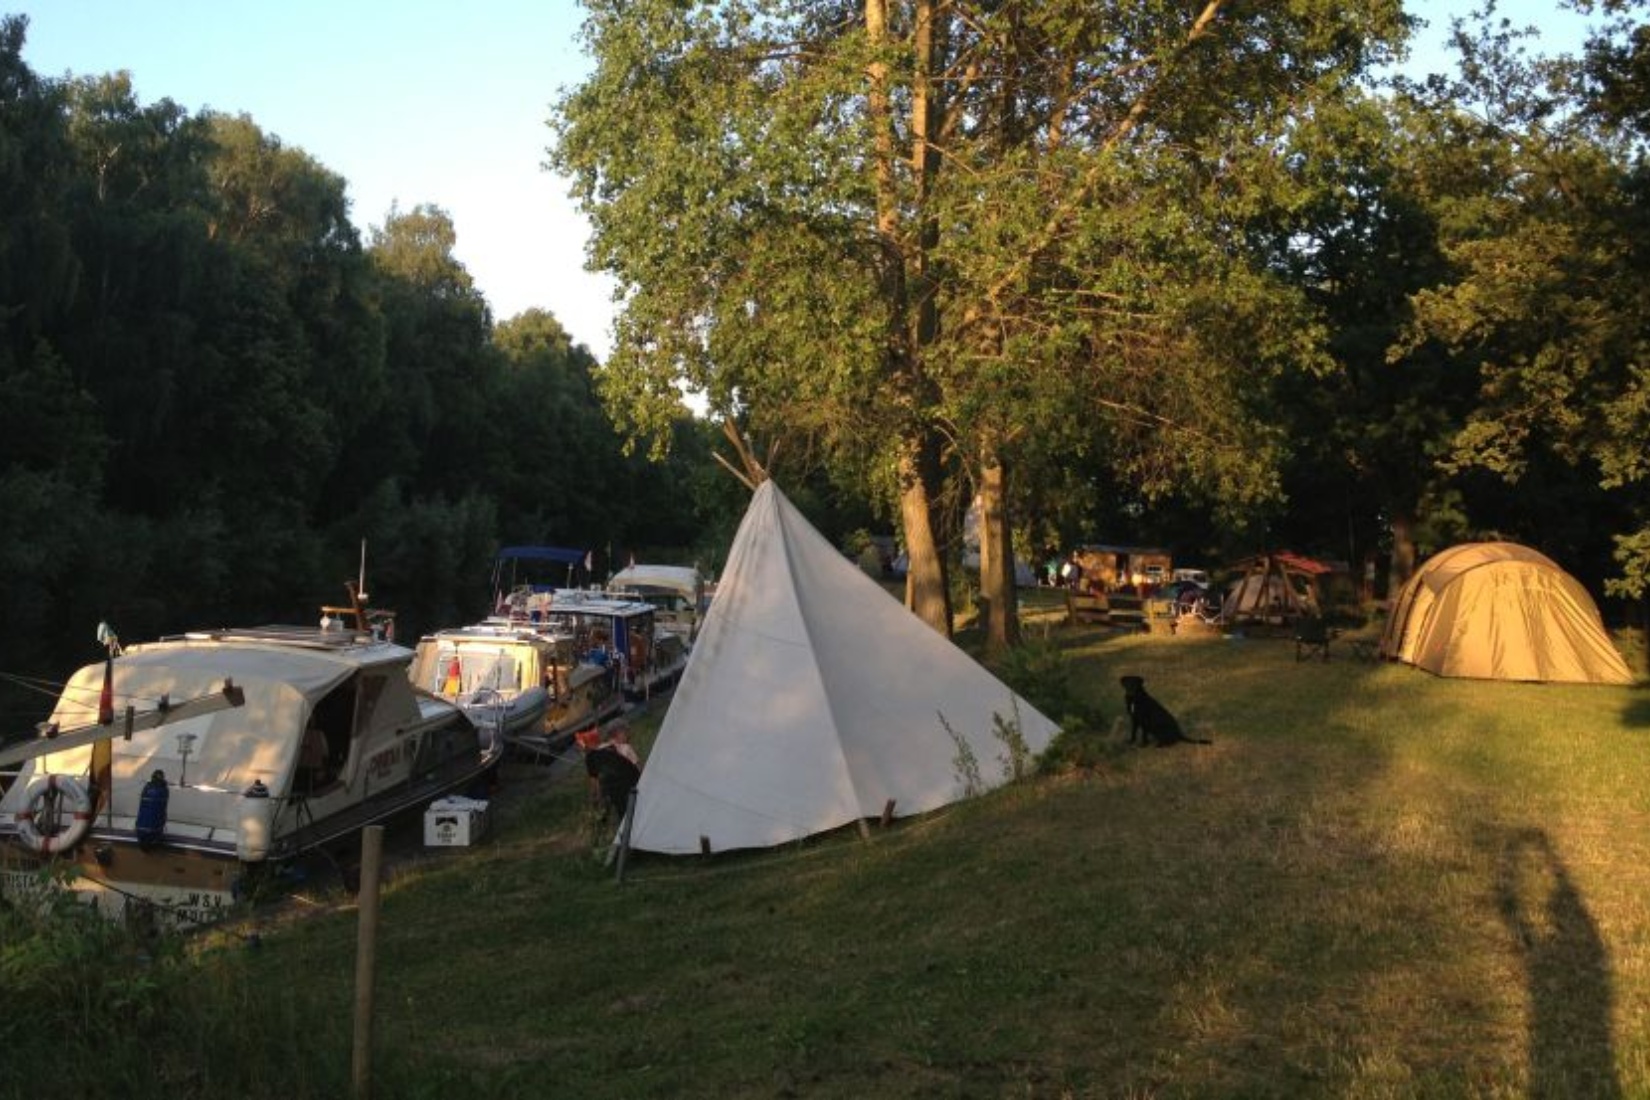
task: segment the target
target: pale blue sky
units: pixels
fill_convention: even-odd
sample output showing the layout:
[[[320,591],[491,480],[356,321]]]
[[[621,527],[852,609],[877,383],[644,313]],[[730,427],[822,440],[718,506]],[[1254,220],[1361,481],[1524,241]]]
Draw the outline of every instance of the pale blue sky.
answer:
[[[304,151],[346,179],[356,226],[382,225],[393,202],[405,211],[422,202],[440,205],[453,217],[457,234],[456,252],[501,320],[534,306],[550,309],[578,341],[605,357],[611,313],[608,283],[582,270],[587,229],[567,195],[567,185],[541,168],[551,136],[544,122],[560,87],[578,82],[589,68],[574,39],[583,14],[574,0],[393,0],[279,0],[267,3],[213,0],[0,0],[0,12],[20,12],[30,19],[23,58],[38,74],[52,77],[129,71],[141,103],[170,98],[193,114],[204,108],[250,115],[263,130]]]
[[[24,58],[38,74],[53,77],[129,71],[141,103],[170,98],[193,114],[204,108],[250,115],[264,131],[302,149],[347,180],[354,221],[363,230],[381,224],[390,207],[434,203],[452,215],[458,237],[455,251],[501,320],[534,306],[550,309],[576,339],[604,358],[610,346],[611,283],[582,269],[587,228],[568,198],[566,183],[541,169],[550,134],[544,123],[559,88],[579,81],[590,67],[574,40],[583,13],[575,0],[274,0],[0,0],[0,12],[25,14],[30,20]],[[1507,0],[1500,9],[1516,21],[1535,23],[1573,43],[1577,20],[1555,12],[1552,0]],[[1430,39],[1440,37],[1450,15],[1475,7],[1473,0],[1411,0],[1412,10],[1435,24]],[[1422,44],[1417,62],[1436,56]]]

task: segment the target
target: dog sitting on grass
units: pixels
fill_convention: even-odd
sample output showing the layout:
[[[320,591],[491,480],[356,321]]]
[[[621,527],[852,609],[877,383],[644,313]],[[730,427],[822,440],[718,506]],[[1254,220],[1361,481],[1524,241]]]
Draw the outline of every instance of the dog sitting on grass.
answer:
[[[1158,747],[1168,747],[1180,742],[1199,744],[1213,744],[1210,740],[1193,738],[1186,735],[1179,722],[1167,708],[1145,690],[1143,677],[1134,674],[1121,677],[1129,723],[1129,744],[1154,745]]]

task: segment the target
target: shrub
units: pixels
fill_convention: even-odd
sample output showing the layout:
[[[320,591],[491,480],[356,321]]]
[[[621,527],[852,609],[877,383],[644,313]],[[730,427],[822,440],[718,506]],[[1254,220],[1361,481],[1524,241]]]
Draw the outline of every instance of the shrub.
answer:
[[[1102,730],[1104,718],[1102,708],[1078,694],[1073,683],[1067,658],[1057,644],[1048,640],[1030,640],[1013,649],[1003,658],[997,671],[1005,683],[1060,726],[1060,731],[1038,760],[1039,770],[1045,773],[1056,773],[1078,768],[1092,768],[1112,754]]]
[[[175,943],[130,929],[104,917],[65,888],[67,873],[42,871],[38,891],[31,897],[0,905],[0,986],[14,1005],[28,1004],[28,1012],[0,1012],[0,1048],[17,1055],[45,1042],[54,1048],[51,1057],[62,1057],[64,1038],[71,1036],[86,1053],[109,1047],[120,1035],[164,1017],[166,1001],[164,974],[178,953]]]

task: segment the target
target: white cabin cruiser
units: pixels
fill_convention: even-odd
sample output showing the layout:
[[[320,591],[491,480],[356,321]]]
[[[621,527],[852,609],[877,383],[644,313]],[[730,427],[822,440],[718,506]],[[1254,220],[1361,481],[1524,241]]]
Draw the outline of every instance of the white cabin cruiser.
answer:
[[[576,656],[574,634],[542,624],[520,623],[502,619],[434,632],[420,639],[411,671],[413,685],[457,703],[487,735],[502,739],[508,747],[534,755],[554,753],[567,745],[575,732],[611,717],[624,705],[614,669]]]
[[[413,687],[407,672],[414,652],[386,640],[377,629],[350,629],[334,618],[325,627],[271,627],[193,632],[138,646],[78,671],[65,688],[38,740],[7,748],[7,757],[32,756],[0,801],[0,894],[39,888],[42,868],[61,862],[75,865],[69,887],[92,896],[110,914],[148,906],[173,924],[219,917],[244,892],[254,871],[354,834],[362,828],[477,783],[497,764],[502,746],[483,737],[458,705]],[[167,714],[180,701],[225,694],[228,683],[244,701],[192,716]],[[128,736],[123,721],[108,722],[110,701],[138,716]]]
[[[606,586],[607,594],[620,598],[645,601],[655,606],[657,626],[677,635],[690,647],[697,634],[698,626],[708,606],[705,582],[698,569],[691,566],[632,564],[614,574]]]

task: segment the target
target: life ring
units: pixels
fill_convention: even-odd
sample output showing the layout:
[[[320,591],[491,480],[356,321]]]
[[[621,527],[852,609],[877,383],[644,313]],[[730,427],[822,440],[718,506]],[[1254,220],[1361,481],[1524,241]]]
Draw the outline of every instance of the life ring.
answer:
[[[44,854],[69,850],[81,841],[90,829],[93,813],[90,796],[84,785],[69,775],[36,775],[29,783],[26,799],[26,808],[15,815],[15,823],[20,840],[32,850]],[[49,835],[42,833],[36,823],[36,816],[54,795],[59,803],[57,818],[60,823],[67,821],[59,832]],[[65,806],[70,816],[64,817]]]

